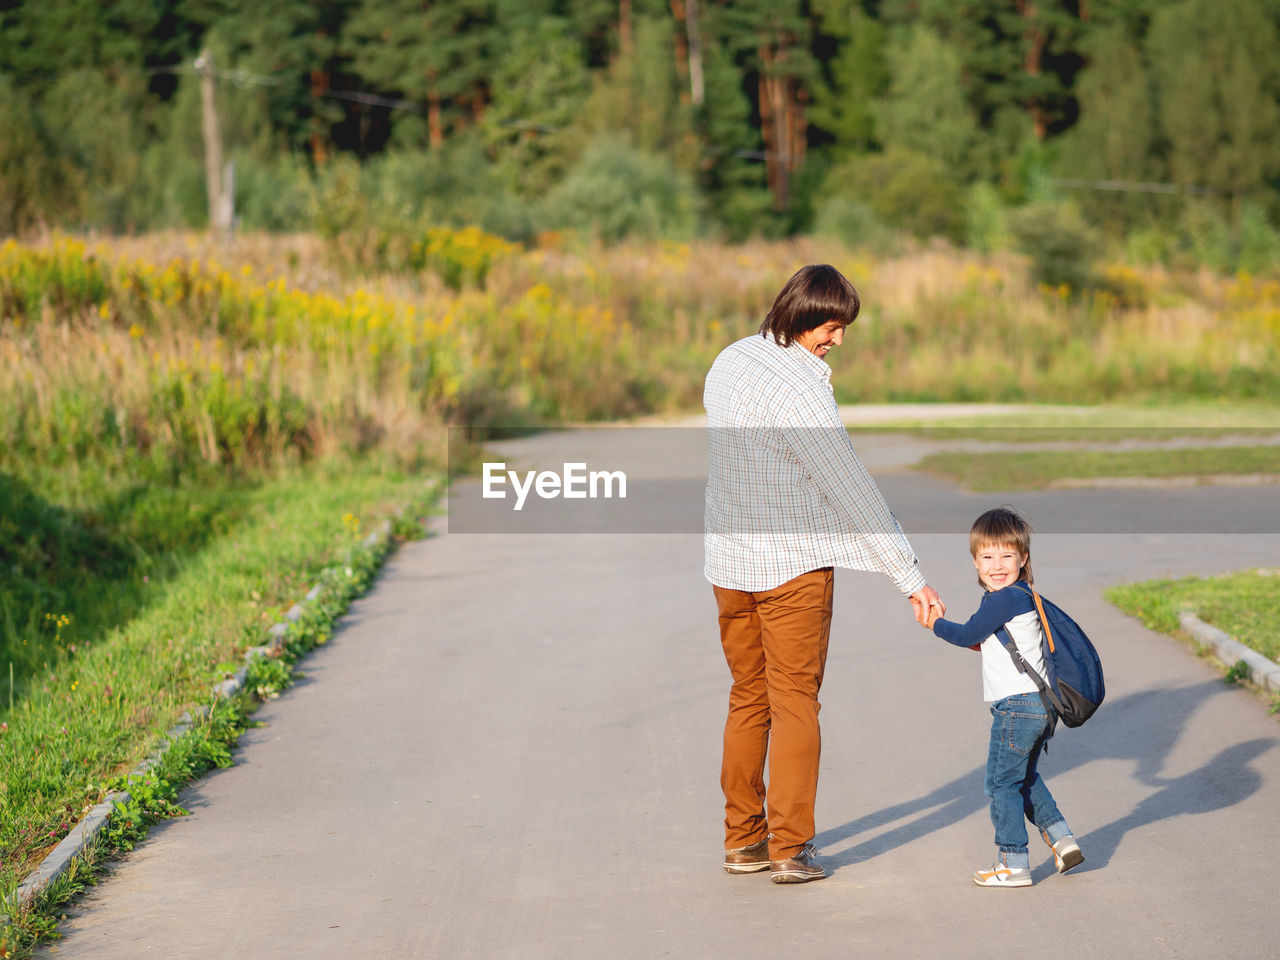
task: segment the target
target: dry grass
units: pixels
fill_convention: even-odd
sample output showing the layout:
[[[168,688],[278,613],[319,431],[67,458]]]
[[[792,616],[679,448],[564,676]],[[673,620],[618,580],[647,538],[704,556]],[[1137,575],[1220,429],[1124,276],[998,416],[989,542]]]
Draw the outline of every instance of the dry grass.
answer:
[[[1112,266],[1103,289],[1081,293],[1033,286],[1021,261],[930,247],[885,260],[805,239],[727,247],[702,243],[580,249],[549,236],[537,250],[517,251],[483,235],[455,233],[417,269],[365,275],[317,237],[244,235],[225,245],[204,235],[172,233],[75,243],[57,237],[29,248],[7,243],[0,255],[0,357],[0,405],[5,413],[7,449],[43,459],[147,460],[264,465],[280,460],[382,452],[406,462],[440,457],[445,423],[568,421],[697,408],[705,369],[724,344],[754,331],[781,283],[805,262],[833,262],[859,285],[865,310],[842,349],[831,356],[839,398],[848,401],[920,400],[1085,402],[1184,397],[1268,397],[1280,392],[1280,282]]]

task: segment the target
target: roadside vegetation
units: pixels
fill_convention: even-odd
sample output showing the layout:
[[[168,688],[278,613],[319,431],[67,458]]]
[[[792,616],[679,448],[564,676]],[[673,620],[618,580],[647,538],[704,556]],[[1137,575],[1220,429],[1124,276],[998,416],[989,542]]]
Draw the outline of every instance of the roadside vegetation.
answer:
[[[1088,449],[964,452],[945,451],[926,455],[916,468],[950,480],[974,491],[1006,491],[1036,489],[1059,485],[1139,478],[1183,478],[1193,480],[1228,476],[1266,478],[1280,483],[1280,445],[1260,446],[1179,447],[1175,448],[1116,451]]]
[[[398,515],[402,537],[434,501],[427,480],[448,473],[449,428],[478,438],[497,427],[550,425],[697,409],[705,369],[724,344],[754,331],[780,284],[805,262],[833,262],[852,278],[864,296],[864,313],[833,360],[840,401],[1012,401],[1153,409],[1191,403],[1205,419],[1225,410],[1240,425],[1264,427],[1280,392],[1280,281],[1117,265],[1103,272],[1109,284],[1083,292],[1037,282],[1024,258],[907,244],[889,255],[807,239],[742,244],[620,242],[609,247],[554,233],[524,247],[471,228],[397,233],[375,248],[356,237],[246,235],[226,244],[187,233],[93,240],[59,236],[0,246],[0,898],[11,890],[121,774],[133,768],[251,645],[376,523]],[[274,675],[254,684],[271,693],[283,679]]]
[[[1185,609],[1274,662],[1280,661],[1280,569],[1253,569],[1206,578],[1190,577],[1174,580],[1155,580],[1112,587],[1106,591],[1107,599],[1125,612],[1138,618],[1146,627],[1174,636],[1185,637],[1177,616]],[[1228,665],[1226,677],[1229,682],[1239,680],[1239,665]],[[1272,697],[1272,712],[1280,711],[1280,697]]]
[[[400,514],[396,532],[410,536],[431,499],[421,477],[369,474],[353,476],[317,471],[279,478],[236,489],[205,489],[192,505],[212,511],[209,501],[221,494],[219,521],[226,528],[199,549],[183,549],[77,593],[56,579],[34,585],[63,593],[62,604],[40,614],[42,596],[20,608],[29,620],[5,623],[6,641],[12,650],[0,688],[0,820],[0,892],[10,891],[87,810],[102,799],[112,778],[137,766],[184,710],[210,700],[210,691],[249,647],[264,643],[270,626],[312,587],[325,568],[341,561],[350,578],[367,583],[373,572],[368,565],[348,561],[369,526]],[[110,616],[93,610],[94,600],[115,591],[131,597]]]
[[[1153,629],[1170,634],[1179,632],[1178,613],[1187,610],[1273,661],[1280,660],[1280,571],[1269,569],[1254,569],[1207,578],[1191,577],[1174,580],[1156,580],[1113,587],[1107,591],[1106,598]]]
[[[283,516],[208,554],[133,629],[109,634],[97,648],[63,665],[61,678],[52,675],[40,696],[27,696],[22,711],[11,711],[12,735],[0,743],[8,770],[0,800],[0,845],[14,855],[3,863],[0,911],[8,920],[0,929],[0,957],[24,957],[39,940],[55,938],[57,910],[108,870],[112,859],[133,849],[155,822],[184,814],[177,795],[184,786],[210,769],[232,765],[232,750],[260,699],[275,697],[291,682],[294,663],[312,648],[325,643],[351,600],[366,590],[398,539],[422,534],[421,518],[400,514],[379,527],[378,537],[364,537],[354,514],[344,514],[337,540],[310,515],[286,509]],[[220,652],[240,651],[237,629],[248,643],[265,638],[266,622],[280,620],[278,605],[260,611],[255,590],[252,583],[269,588],[273,578],[253,564],[292,561],[299,548],[307,551],[296,566],[315,587],[296,618],[287,621],[276,649],[250,660],[242,689],[229,699],[210,693],[208,660]],[[108,798],[113,810],[105,831],[32,901],[19,902],[12,890],[70,825]],[[139,740],[127,735],[184,702],[191,708],[140,770]],[[299,489],[278,490],[303,508],[326,508],[325,497],[348,498],[359,485],[341,484],[309,500]],[[218,677],[229,676],[242,664],[238,657],[216,665]],[[328,566],[305,570],[314,559],[328,554]],[[195,635],[158,636],[186,628]],[[422,498],[422,490],[407,493],[409,503]],[[84,805],[77,810],[66,803],[68,795]],[[273,513],[285,504],[267,503]]]
[[[1280,432],[1280,405],[1273,402],[1226,401],[1217,399],[1185,400],[1162,398],[1157,402],[1141,404],[1100,404],[1087,406],[1039,405],[1030,408],[1006,407],[997,412],[952,416],[943,421],[907,416],[879,424],[872,429],[899,431],[908,430],[919,436],[946,440],[975,439],[995,442],[1036,444],[1060,442],[1116,443],[1129,440],[1167,440],[1189,437],[1210,438],[1268,436]]]

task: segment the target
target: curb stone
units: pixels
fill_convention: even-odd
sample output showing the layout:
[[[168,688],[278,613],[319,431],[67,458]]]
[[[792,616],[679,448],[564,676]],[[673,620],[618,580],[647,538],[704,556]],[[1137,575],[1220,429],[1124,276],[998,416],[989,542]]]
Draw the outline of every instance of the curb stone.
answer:
[[[86,815],[18,886],[15,891],[16,902],[21,905],[32,901],[71,866],[96,841],[108,824],[117,803],[127,803],[131,795],[125,790],[111,792]],[[270,639],[267,644],[249,648],[244,655],[245,665],[212,689],[216,699],[229,699],[245,688],[249,662],[259,657],[274,656],[282,647],[289,624],[299,619],[305,611],[303,604],[295,603],[284,615],[284,620],[273,625],[268,631]],[[144,775],[161,760],[173,740],[190,730],[195,722],[191,712],[184,712],[153,753],[126,777],[126,784],[131,777]],[[371,547],[391,531],[391,522],[386,520],[360,542],[365,549]],[[317,584],[308,591],[303,602],[310,603],[320,596],[321,587]],[[196,709],[195,714],[201,718],[209,713],[210,707],[203,706]],[[8,922],[8,916],[0,913],[0,926]]]
[[[1280,693],[1280,665],[1237,641],[1221,630],[1206,623],[1185,609],[1179,613],[1179,621],[1182,628],[1197,639],[1210,647],[1218,658],[1228,665],[1244,662],[1249,669],[1249,678],[1256,686],[1274,693]]]

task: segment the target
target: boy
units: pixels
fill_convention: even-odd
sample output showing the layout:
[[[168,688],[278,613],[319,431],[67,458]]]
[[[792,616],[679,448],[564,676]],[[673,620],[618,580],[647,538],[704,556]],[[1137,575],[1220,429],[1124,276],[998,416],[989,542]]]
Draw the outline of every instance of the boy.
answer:
[[[1058,871],[1062,874],[1084,861],[1082,852],[1037,769],[1038,758],[1052,732],[1052,720],[1032,678],[1021,673],[996,634],[1002,628],[1008,632],[1028,666],[1044,676],[1043,630],[1031,595],[1016,583],[1033,584],[1030,562],[1031,525],[1011,508],[1001,507],[983,513],[970,530],[970,548],[980,584],[986,592],[976,613],[964,625],[943,619],[934,607],[926,624],[940,638],[957,645],[982,651],[984,699],[990,701],[993,718],[984,786],[998,850],[995,865],[974,871],[973,882],[984,887],[1020,887],[1032,884],[1025,817],[1034,823],[1052,850]]]

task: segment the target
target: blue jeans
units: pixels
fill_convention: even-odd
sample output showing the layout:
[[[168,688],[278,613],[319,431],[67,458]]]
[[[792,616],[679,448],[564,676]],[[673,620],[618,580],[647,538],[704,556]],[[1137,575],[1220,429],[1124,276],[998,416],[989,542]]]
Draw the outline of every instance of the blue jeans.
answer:
[[[1049,736],[1049,717],[1038,693],[1015,695],[993,703],[990,707],[993,719],[983,793],[990,799],[990,814],[995,830],[995,842],[1009,866],[1029,866],[1028,837],[1024,819],[1029,820],[1053,843],[1070,832],[1052,796],[1037,770],[1037,763]]]

